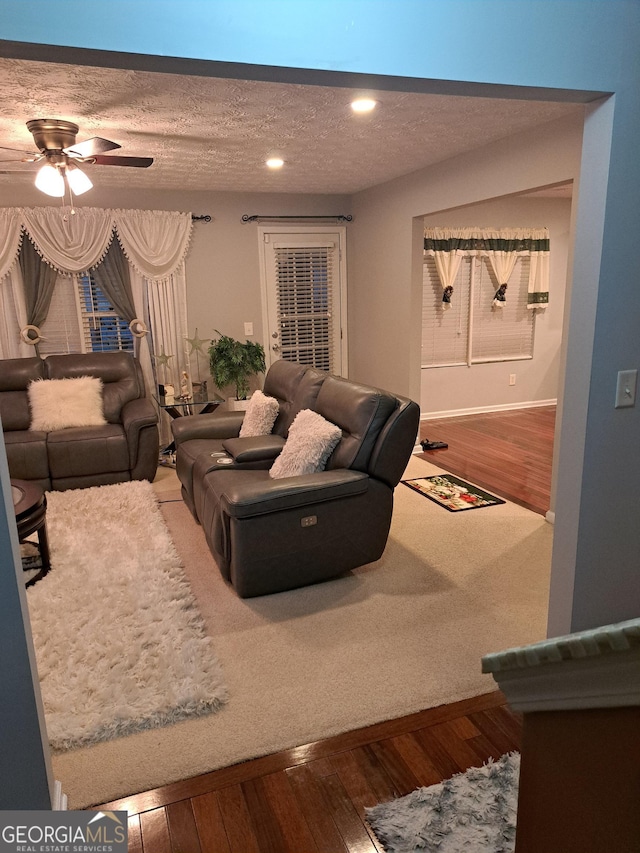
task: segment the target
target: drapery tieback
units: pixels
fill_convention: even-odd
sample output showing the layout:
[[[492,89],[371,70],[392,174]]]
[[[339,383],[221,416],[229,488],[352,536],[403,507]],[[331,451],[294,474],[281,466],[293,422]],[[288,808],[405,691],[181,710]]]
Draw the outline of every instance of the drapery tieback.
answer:
[[[141,338],[145,336],[149,333],[149,329],[148,329],[143,321],[135,317],[129,324],[129,329],[134,337]]]
[[[36,345],[43,340],[40,329],[36,326],[31,324],[27,324],[20,331],[20,337],[23,342],[30,345]]]

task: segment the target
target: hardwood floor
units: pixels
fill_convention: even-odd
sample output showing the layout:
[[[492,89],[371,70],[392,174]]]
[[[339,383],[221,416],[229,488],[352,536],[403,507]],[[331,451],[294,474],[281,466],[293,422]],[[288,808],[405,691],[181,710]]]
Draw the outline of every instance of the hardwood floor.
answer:
[[[375,853],[384,850],[364,821],[364,808],[411,792],[417,787],[434,784],[521,746],[521,719],[507,707],[499,691],[425,711],[240,764],[100,806],[104,809],[129,811],[129,853]]]
[[[521,746],[521,718],[509,710],[501,693],[497,692],[428,710],[243,763],[101,805],[100,808],[129,811],[130,853],[374,853],[383,849],[364,821],[364,808],[412,792],[416,787],[433,784]],[[448,441],[448,450],[430,451],[420,455],[446,470],[541,514],[549,509],[555,406],[422,422],[421,439]]]
[[[423,421],[420,430],[420,439],[448,442],[448,449],[428,451],[419,455],[447,471],[540,514],[545,514],[549,508],[556,407],[552,406]]]

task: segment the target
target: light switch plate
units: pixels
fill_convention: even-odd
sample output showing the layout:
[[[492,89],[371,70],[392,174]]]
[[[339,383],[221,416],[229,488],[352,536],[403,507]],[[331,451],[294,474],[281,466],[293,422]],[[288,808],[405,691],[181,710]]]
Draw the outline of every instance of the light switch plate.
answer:
[[[631,407],[635,406],[637,378],[637,369],[629,370],[619,371],[617,375],[617,380],[615,404],[615,408]]]
[[[253,336],[254,332],[253,327],[253,323],[251,322],[245,322],[244,325],[244,332],[246,337],[248,337]]]

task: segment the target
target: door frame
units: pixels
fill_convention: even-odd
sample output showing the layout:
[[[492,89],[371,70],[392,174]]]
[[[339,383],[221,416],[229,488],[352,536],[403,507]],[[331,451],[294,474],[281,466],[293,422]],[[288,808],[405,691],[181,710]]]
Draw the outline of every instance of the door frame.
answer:
[[[348,378],[348,333],[347,310],[347,277],[346,244],[347,230],[345,225],[310,224],[306,225],[284,224],[275,223],[270,225],[259,225],[257,230],[259,247],[260,284],[263,337],[267,368],[277,359],[271,348],[267,287],[267,273],[264,246],[264,235],[268,233],[276,233],[280,235],[299,234],[333,234],[338,236],[339,250],[338,264],[339,276],[340,334],[340,352],[341,366],[340,375]]]

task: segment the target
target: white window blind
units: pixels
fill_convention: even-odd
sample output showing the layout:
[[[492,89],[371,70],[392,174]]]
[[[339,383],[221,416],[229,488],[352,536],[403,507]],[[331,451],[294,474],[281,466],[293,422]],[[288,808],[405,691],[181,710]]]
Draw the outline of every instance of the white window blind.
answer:
[[[54,289],[48,316],[42,328],[42,340],[38,346],[41,355],[81,352],[120,350],[134,351],[133,337],[125,320],[118,316],[101,289],[89,273],[79,276],[58,276]]]
[[[449,310],[442,309],[442,288],[433,256],[426,256],[423,269],[422,367],[437,367],[532,358],[535,326],[535,312],[527,309],[527,297],[530,259],[526,256],[519,257],[508,283],[505,306],[495,310],[492,305],[495,292],[499,287],[486,258],[469,255],[462,259],[455,283]]]
[[[73,276],[58,275],[54,289],[47,318],[42,327],[42,339],[38,346],[40,355],[60,354],[85,351],[82,342],[81,326],[79,320],[79,307],[75,280]]]
[[[530,257],[519,257],[509,281],[504,307],[499,310],[492,307],[493,297],[501,282],[497,282],[486,258],[481,258],[477,264],[473,296],[474,300],[473,311],[472,362],[498,361],[529,358],[533,357],[533,341],[535,313],[527,308],[527,299],[530,261]]]
[[[314,367],[331,372],[333,368],[333,320],[331,307],[333,298],[333,264],[334,243],[293,246],[275,243],[274,249],[277,310],[280,330],[280,354],[283,359]]]
[[[435,258],[428,255],[423,266],[422,358],[422,366],[444,366],[463,365],[467,363],[469,344],[469,334],[471,271],[471,257],[463,258],[453,285],[454,290],[450,308],[443,311],[442,304],[443,289],[436,269]]]
[[[101,289],[89,273],[78,277],[79,296],[81,309],[84,351],[106,351],[123,350],[133,352],[134,348],[133,337],[126,320],[118,316],[113,307]]]

